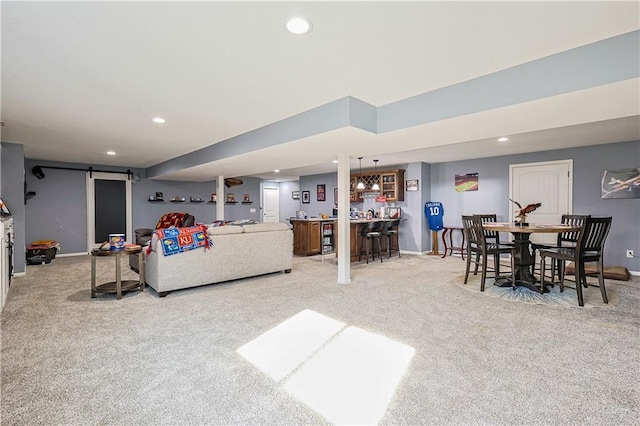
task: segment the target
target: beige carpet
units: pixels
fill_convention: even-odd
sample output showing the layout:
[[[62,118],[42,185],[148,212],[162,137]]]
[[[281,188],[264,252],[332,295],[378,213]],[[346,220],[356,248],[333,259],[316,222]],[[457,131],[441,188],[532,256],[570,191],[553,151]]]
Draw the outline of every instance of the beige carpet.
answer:
[[[640,293],[637,282],[607,281],[609,292],[620,301],[594,309],[527,304],[492,297],[456,283],[465,268],[459,257],[404,256],[386,261],[352,265],[352,284],[336,285],[337,268],[331,256],[294,259],[294,271],[177,291],[161,299],[152,289],[127,293],[121,301],[110,294],[89,298],[90,257],[57,258],[49,265],[27,266],[27,276],[14,279],[1,319],[1,425],[274,425],[329,424],[330,418],[307,398],[291,391],[307,371],[336,352],[333,344],[357,334],[374,335],[414,351],[380,416],[380,424],[432,425],[489,424],[511,425],[556,424],[633,425],[640,416]],[[273,379],[237,350],[307,310],[345,325],[345,330],[327,342],[280,379]],[[341,382],[333,370],[342,364],[338,358],[326,378],[331,377],[334,386],[310,386],[329,401],[335,390],[358,384],[351,381]],[[98,282],[113,280],[113,259],[100,259]],[[358,402],[356,394],[332,403],[348,409]],[[370,352],[362,361],[377,356]]]

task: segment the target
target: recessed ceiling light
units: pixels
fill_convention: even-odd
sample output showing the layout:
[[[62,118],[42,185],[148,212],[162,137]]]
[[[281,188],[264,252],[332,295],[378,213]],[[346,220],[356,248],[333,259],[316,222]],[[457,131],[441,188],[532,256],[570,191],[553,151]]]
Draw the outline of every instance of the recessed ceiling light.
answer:
[[[311,29],[311,23],[307,19],[300,17],[295,17],[286,22],[286,26],[287,30],[292,33],[299,35],[308,33]]]
[[[166,120],[160,117],[156,117],[151,120],[154,122],[159,124],[163,124],[167,121]]]
[[[332,160],[332,163],[337,164],[338,162],[338,160]]]
[[[116,152],[114,151],[107,151],[106,154],[109,155],[116,155]]]
[[[275,173],[279,173],[281,171],[277,169],[274,170]]]
[[[497,140],[500,142],[505,142],[509,140],[509,138],[507,137],[501,137]]]

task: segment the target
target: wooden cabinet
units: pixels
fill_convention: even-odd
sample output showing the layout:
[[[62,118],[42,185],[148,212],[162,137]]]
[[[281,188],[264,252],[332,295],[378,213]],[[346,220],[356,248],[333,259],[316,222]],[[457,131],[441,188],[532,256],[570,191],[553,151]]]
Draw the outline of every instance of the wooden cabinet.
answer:
[[[294,243],[294,254],[297,255],[304,256],[320,254],[322,250],[322,238],[321,221],[292,220],[293,225]]]
[[[367,172],[352,174],[350,180],[350,201],[355,202],[363,202],[363,193],[368,193],[375,192],[370,189],[374,183],[378,183],[380,187],[379,195],[386,196],[388,202],[404,201],[404,170],[398,168],[397,170],[381,171],[374,175],[372,172]],[[359,181],[364,183],[366,189],[360,190],[356,188]]]

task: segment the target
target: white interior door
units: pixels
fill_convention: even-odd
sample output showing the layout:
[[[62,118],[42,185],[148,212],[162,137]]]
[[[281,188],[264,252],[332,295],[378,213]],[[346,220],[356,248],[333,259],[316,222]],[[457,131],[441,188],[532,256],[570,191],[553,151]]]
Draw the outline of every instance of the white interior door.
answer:
[[[520,203],[523,207],[532,203],[543,203],[539,208],[527,216],[527,222],[534,224],[555,224],[560,223],[563,214],[572,214],[572,160],[556,161],[510,165],[510,198]],[[557,238],[556,234],[535,233],[531,235],[531,240],[538,243],[554,243]],[[518,209],[516,205],[511,204],[510,221],[513,221]]]
[[[101,242],[96,242],[96,181],[123,181],[125,190],[124,193],[125,199],[124,201],[126,230],[124,231],[126,235],[125,238],[126,242],[133,242],[132,219],[132,181],[126,173],[111,173],[87,172],[86,177],[87,199],[87,243],[88,251],[99,246]],[[121,233],[123,230],[114,230],[113,233]]]
[[[279,187],[268,187],[264,186],[263,189],[263,194],[262,198],[263,202],[263,222],[280,222],[279,211]]]

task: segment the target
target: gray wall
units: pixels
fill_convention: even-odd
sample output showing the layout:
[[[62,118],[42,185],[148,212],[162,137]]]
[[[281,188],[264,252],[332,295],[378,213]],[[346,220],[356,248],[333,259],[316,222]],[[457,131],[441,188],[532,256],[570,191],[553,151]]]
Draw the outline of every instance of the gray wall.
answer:
[[[279,183],[280,187],[280,222],[288,223],[289,225],[288,219],[295,216],[296,211],[301,209],[301,199],[296,200],[292,199],[292,192],[300,190],[300,181],[288,181]]]
[[[90,165],[83,164],[51,162],[36,160],[24,160],[28,190],[36,192],[36,196],[28,200],[26,207],[26,241],[32,241],[38,239],[53,239],[61,243],[61,254],[87,252],[87,229],[86,177],[83,171],[44,169],[45,179],[37,179],[30,171],[35,165],[86,169]],[[190,197],[199,197],[207,201],[216,190],[216,182],[195,182],[167,181],[144,179],[144,170],[130,169],[143,177],[136,183],[132,185],[132,199],[133,229],[145,227],[153,228],[161,215],[170,212],[187,212],[194,215],[198,223],[209,223],[216,219],[216,205],[211,203],[192,203],[188,201]],[[225,220],[250,219],[259,220],[260,181],[256,178],[242,178],[244,184],[230,188],[225,187],[225,191],[235,193],[237,201],[242,201],[243,194],[248,193],[254,204],[244,205],[240,203],[225,205]],[[148,201],[149,195],[155,195],[155,192],[163,192],[165,201],[154,203]],[[118,171],[126,172],[127,168],[93,165],[94,169]],[[172,203],[167,200],[174,197],[185,197],[187,201],[183,203]],[[22,195],[22,173],[19,190]],[[255,214],[248,211],[252,208],[256,208]],[[24,164],[21,159],[15,164]],[[3,159],[7,152],[3,150]]]
[[[435,164],[431,165],[431,191],[433,200],[442,202],[445,209],[444,224],[461,225],[460,215],[464,214],[496,212],[499,220],[505,221],[509,219],[509,165],[523,163],[569,159],[573,159],[573,213],[613,217],[612,227],[606,245],[605,264],[624,266],[633,271],[640,271],[640,259],[625,258],[625,250],[630,249],[640,253],[640,199],[601,199],[600,181],[604,171],[640,167],[640,141],[629,142],[498,157]],[[479,172],[479,191],[457,193],[454,189],[454,176],[458,174]]]
[[[299,181],[300,191],[310,191],[310,204],[303,204],[301,199],[300,210],[305,210],[308,217],[319,217],[322,212],[331,216],[334,206],[334,188],[337,188],[337,173],[331,173],[327,174],[306,176],[301,176]],[[324,184],[326,192],[326,201],[322,202],[317,201],[317,185]]]
[[[640,259],[627,259],[624,250],[631,249],[640,254],[640,199],[624,199],[604,200],[600,199],[600,181],[603,171],[638,167],[640,163],[640,141],[631,142],[436,164],[416,163],[391,167],[405,169],[405,179],[419,179],[420,191],[405,194],[405,201],[395,204],[403,209],[403,217],[401,247],[407,251],[424,252],[430,249],[430,237],[423,211],[424,202],[441,200],[445,209],[444,221],[446,225],[460,225],[460,215],[477,212],[496,212],[500,220],[507,220],[509,216],[508,185],[510,164],[568,159],[574,160],[574,179],[573,212],[613,216],[613,226],[607,242],[606,261],[607,265],[622,265],[633,271],[640,271]],[[14,214],[17,237],[26,229],[27,241],[38,239],[57,239],[62,245],[63,253],[82,252],[86,250],[86,196],[84,172],[45,170],[46,178],[39,181],[29,172],[34,165],[62,165],[66,164],[28,160],[24,163],[29,190],[38,193],[26,205],[26,226],[24,206],[22,202],[22,145],[3,143],[2,158],[2,194]],[[175,196],[209,199],[216,186],[214,181],[202,183],[147,180],[143,178],[133,186],[133,227],[153,227],[161,214],[171,211],[187,211],[195,215],[198,222],[205,223],[215,219],[215,205],[206,203],[198,204],[148,203],[148,196],[158,191],[164,192],[165,200]],[[336,186],[336,173],[301,177],[297,187],[292,183],[280,183],[281,221],[285,221],[299,209],[307,210],[309,216],[318,216],[321,212],[331,215],[333,207],[333,190]],[[247,219],[261,220],[260,210],[261,184],[258,178],[243,178],[243,185],[224,190],[234,192],[240,201],[244,193],[250,193],[253,205],[225,205],[226,220]],[[455,174],[479,172],[479,190],[475,192],[456,193],[453,184]],[[310,204],[298,204],[289,197],[292,190],[310,190]],[[318,184],[326,184],[327,202],[316,201],[316,188]],[[127,169],[93,166],[99,168],[125,171]],[[86,168],[86,165],[68,164],[69,167]],[[249,208],[256,208],[256,213],[250,213]],[[132,170],[143,175],[144,171]],[[24,236],[21,243],[24,248]]]
[[[1,162],[2,166],[0,171],[1,179],[0,193],[11,213],[14,221],[15,242],[14,251],[14,268],[15,273],[20,273],[25,272],[26,259],[25,226],[24,183],[24,150],[23,145],[3,142]]]
[[[216,204],[206,202],[211,199],[211,194],[216,192],[216,181],[202,182],[190,182],[142,179],[133,186],[133,202],[134,228],[145,227],[154,227],[159,217],[168,212],[183,211],[194,215],[198,223],[209,223],[216,219]],[[237,204],[225,204],[225,220],[251,219],[259,221],[260,217],[259,209],[260,205],[260,182],[259,178],[242,177],[243,184],[229,188],[225,187],[225,194],[217,194],[218,202],[225,202],[227,193],[234,193]],[[158,192],[163,192],[165,202],[149,202],[148,198]],[[168,200],[175,197],[184,197],[187,201],[183,203],[173,203]],[[241,204],[244,194],[249,194],[252,204]],[[204,199],[205,203],[193,203],[189,201],[190,197]],[[253,208],[256,212],[249,212]]]
[[[418,192],[404,192],[404,203],[397,203],[403,210],[399,236],[401,249],[413,252],[424,253],[431,250],[431,233],[427,228],[426,218],[423,211],[423,207],[426,202],[430,201],[431,188],[430,187],[430,175],[431,165],[423,162],[409,164],[403,167],[398,168],[405,168],[405,182],[401,183],[405,185],[406,180],[413,179],[418,179]]]

